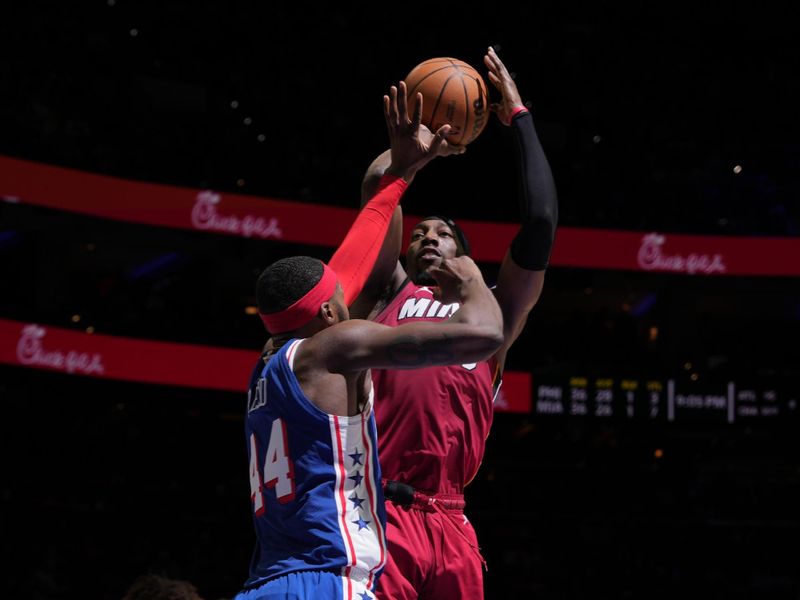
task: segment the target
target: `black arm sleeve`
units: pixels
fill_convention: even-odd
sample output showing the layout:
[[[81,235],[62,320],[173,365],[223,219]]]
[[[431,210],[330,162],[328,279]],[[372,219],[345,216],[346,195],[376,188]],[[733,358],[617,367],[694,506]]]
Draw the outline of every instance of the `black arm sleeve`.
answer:
[[[512,243],[510,249],[512,258],[517,265],[528,270],[544,270],[548,264],[554,240],[558,214],[557,195],[551,170],[535,130],[532,116],[529,112],[523,111],[514,116],[511,126],[515,134],[519,177],[519,195],[522,226]]]

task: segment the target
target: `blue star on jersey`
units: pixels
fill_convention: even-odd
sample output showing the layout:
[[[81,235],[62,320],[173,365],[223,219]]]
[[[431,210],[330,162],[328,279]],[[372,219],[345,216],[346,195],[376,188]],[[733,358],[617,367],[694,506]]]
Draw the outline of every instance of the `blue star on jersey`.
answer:
[[[362,505],[365,500],[366,499],[359,498],[357,494],[355,492],[348,498],[353,502],[354,506],[353,508],[362,508]]]
[[[361,600],[373,600],[373,596],[371,596],[366,592],[364,592],[358,595],[361,597]]]
[[[364,465],[361,461],[362,453],[358,452],[358,448],[355,448],[356,452],[352,454],[349,454],[349,455],[353,461],[353,465]]]
[[[357,530],[361,531],[363,529],[367,528],[370,522],[371,521],[366,521],[361,517],[360,517],[356,520],[352,521],[352,523],[357,524],[359,529]]]
[[[354,481],[356,487],[360,485],[361,481],[363,480],[363,476],[359,473],[357,470],[355,475],[348,478]]]

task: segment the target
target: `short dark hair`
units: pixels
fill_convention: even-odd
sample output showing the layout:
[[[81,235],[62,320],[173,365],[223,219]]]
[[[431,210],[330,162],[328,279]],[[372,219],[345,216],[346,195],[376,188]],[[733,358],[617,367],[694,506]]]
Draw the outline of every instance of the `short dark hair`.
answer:
[[[424,218],[419,222],[430,220],[439,220],[445,223],[452,231],[455,237],[456,243],[458,250],[457,255],[470,255],[471,249],[468,241],[463,231],[453,219],[443,215],[432,215]]]
[[[123,600],[202,600],[194,585],[186,581],[176,580],[153,574],[147,574],[137,578],[125,593]]]
[[[278,260],[263,271],[258,279],[256,287],[256,295],[259,312],[263,314],[271,314],[285,309],[293,304],[312,289],[321,279],[323,275],[323,265],[321,260],[306,256],[296,256]]]

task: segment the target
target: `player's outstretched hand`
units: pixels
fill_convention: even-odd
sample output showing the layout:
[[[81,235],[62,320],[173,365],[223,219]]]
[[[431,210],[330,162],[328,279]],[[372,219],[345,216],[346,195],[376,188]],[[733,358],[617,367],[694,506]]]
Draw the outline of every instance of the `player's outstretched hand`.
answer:
[[[510,125],[512,113],[519,107],[524,107],[517,87],[511,75],[496,53],[493,47],[490,46],[484,58],[484,62],[489,71],[487,76],[491,82],[498,90],[502,96],[501,102],[497,103],[492,103],[490,107],[504,125]]]
[[[383,97],[384,113],[391,145],[391,166],[387,172],[392,172],[410,181],[416,172],[423,167],[435,157],[462,153],[466,150],[462,147],[449,145],[446,140],[451,125],[444,125],[437,130],[435,134],[421,123],[422,106],[423,100],[421,94],[417,94],[413,114],[409,117],[406,84],[401,80],[397,86],[391,86],[388,94]]]

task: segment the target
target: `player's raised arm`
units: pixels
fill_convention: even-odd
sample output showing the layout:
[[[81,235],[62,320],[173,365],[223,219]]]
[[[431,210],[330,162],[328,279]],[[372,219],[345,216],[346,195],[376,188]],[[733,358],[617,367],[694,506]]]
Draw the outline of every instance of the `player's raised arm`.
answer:
[[[344,373],[373,368],[413,369],[427,366],[469,363],[487,359],[498,350],[503,340],[501,311],[493,295],[484,282],[477,265],[469,257],[463,256],[443,261],[432,273],[439,285],[444,302],[459,302],[461,306],[450,319],[438,323],[420,322],[391,327],[363,320],[352,320],[320,333],[307,343],[306,352],[314,352],[329,371]]]
[[[398,285],[405,277],[405,273],[397,260],[402,251],[402,209],[398,204],[391,218],[391,222],[373,269],[357,301],[350,305],[351,313],[354,318],[365,318],[388,287],[393,284]],[[438,157],[465,153],[465,147],[452,145],[445,139],[437,140],[439,130],[435,136],[420,120],[424,105],[422,95],[417,93],[412,99],[407,100],[405,83],[401,82],[395,97],[389,100],[398,104],[397,117],[399,121],[403,110],[408,112],[410,108],[414,116],[411,120],[416,137],[412,141],[420,148],[434,148]],[[385,186],[386,176],[394,171],[394,164],[398,157],[392,147],[375,158],[368,168],[362,180],[361,193],[362,205],[366,203]],[[394,117],[387,114],[385,103],[385,115],[389,129],[395,125]]]
[[[495,292],[505,320],[505,343],[498,358],[501,366],[507,350],[520,334],[530,311],[537,302],[543,287],[545,270],[548,264],[553,245],[558,214],[557,195],[550,167],[535,130],[532,116],[522,102],[514,80],[491,46],[483,60],[489,70],[488,76],[491,82],[502,94],[501,102],[491,106],[500,121],[514,130],[517,166],[519,177],[519,198],[521,226],[504,259],[499,273]]]
[[[439,154],[441,147],[445,145],[450,126],[443,126],[432,137],[423,139],[419,135],[421,105],[417,105],[415,112],[409,117],[405,84],[401,81],[398,86],[391,86],[389,93],[383,97],[384,115],[390,140],[390,163],[382,177],[375,193],[362,209],[344,240],[331,259],[329,264],[337,274],[344,291],[346,304],[351,305],[368,282],[368,277],[376,268],[376,261],[381,260],[380,252],[394,212],[405,189],[418,171]]]

